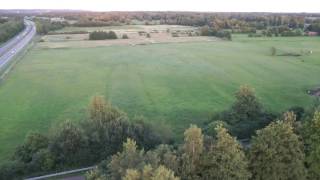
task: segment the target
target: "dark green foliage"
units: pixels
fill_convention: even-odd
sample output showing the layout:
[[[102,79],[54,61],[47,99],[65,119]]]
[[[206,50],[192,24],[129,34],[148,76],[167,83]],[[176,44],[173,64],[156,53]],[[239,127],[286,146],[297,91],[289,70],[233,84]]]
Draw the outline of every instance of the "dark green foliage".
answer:
[[[51,138],[51,142],[49,148],[50,151],[54,156],[57,162],[56,163],[61,166],[75,166],[81,164],[85,164],[86,160],[86,159],[85,155],[88,154],[88,149],[87,151],[88,143],[83,130],[78,126],[79,125],[67,120],[60,125],[55,129],[54,134]]]
[[[232,40],[232,36],[230,31],[220,30],[218,30],[208,26],[205,26],[200,29],[200,35],[203,36],[214,36],[225,39],[230,40]]]
[[[0,169],[0,179],[7,180],[17,180],[21,179],[20,177],[26,173],[26,165],[23,163],[19,161],[11,161],[9,162],[8,162],[1,164]]]
[[[277,52],[276,48],[275,47],[271,47],[270,49],[271,53],[272,56],[276,56]]]
[[[129,39],[128,35],[127,34],[123,34],[122,37],[122,39]]]
[[[311,179],[320,179],[320,128],[320,111],[316,111],[314,114],[313,118],[306,123],[303,131],[306,147],[306,154],[307,166],[309,171],[308,175],[310,180]]]
[[[40,151],[40,150],[45,149],[47,148],[49,144],[48,139],[47,137],[41,134],[33,132],[28,135],[27,136],[25,141],[22,146],[17,147],[17,148],[14,155],[14,159],[26,163],[30,163],[32,160],[34,155]]]
[[[242,86],[236,94],[236,100],[233,104],[229,110],[220,113],[213,117],[213,121],[224,121],[227,127],[230,131],[232,135],[236,136],[241,139],[250,138],[254,134],[255,130],[262,128],[271,122],[275,117],[275,116],[269,113],[264,112],[263,108],[261,104],[258,100],[255,94],[253,89],[247,86]]]
[[[29,174],[39,174],[61,169],[88,166],[95,164],[105,159],[118,152],[122,149],[122,144],[128,137],[136,140],[138,145],[148,150],[153,148],[162,143],[167,143],[169,138],[170,133],[158,129],[149,124],[144,122],[143,118],[137,118],[132,122],[128,121],[126,114],[114,107],[100,96],[95,96],[89,106],[89,118],[79,124],[68,120],[62,123],[58,126],[52,129],[52,134],[48,137],[38,133],[32,133],[28,135],[23,145],[19,146],[16,151],[14,157],[15,163],[4,164],[2,169],[0,169],[0,178],[9,176],[20,177]],[[151,152],[147,152],[143,157],[145,161],[150,163],[159,161],[157,155]],[[11,167],[15,170],[10,170]]]
[[[298,106],[294,106],[288,109],[290,110],[287,111],[292,112],[296,115],[296,120],[299,121],[301,120],[305,113],[305,109],[302,107]]]
[[[215,36],[221,38],[229,40],[232,40],[232,36],[230,32],[228,31],[218,31]]]
[[[320,22],[318,21],[313,23],[306,29],[310,31],[317,32],[319,36],[320,34]]]
[[[291,123],[283,121],[279,121],[277,122],[273,122],[265,128],[257,132],[257,136],[254,137],[252,141],[252,146],[250,149],[250,166],[253,177],[253,179],[267,180],[271,179],[278,180],[289,180],[293,179],[298,180],[302,180],[306,178],[306,173],[304,165],[304,158],[303,145],[298,136],[294,132]]]
[[[23,20],[19,19],[17,20],[12,20],[6,21],[0,24],[0,43],[6,42],[8,40],[13,37],[24,29],[25,25],[24,26]]]
[[[58,22],[50,22],[49,20],[39,19],[35,19],[36,29],[38,34],[43,35],[47,34],[51,31],[53,31],[58,30],[63,28],[68,25],[66,23]]]
[[[106,32],[102,31],[96,31],[89,33],[89,39],[92,40],[101,40],[112,39],[116,39],[118,38],[115,32],[113,31]]]

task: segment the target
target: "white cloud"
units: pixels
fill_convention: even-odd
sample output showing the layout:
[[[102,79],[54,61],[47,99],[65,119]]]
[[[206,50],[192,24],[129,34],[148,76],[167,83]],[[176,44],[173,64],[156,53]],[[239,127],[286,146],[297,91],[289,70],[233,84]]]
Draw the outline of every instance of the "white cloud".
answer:
[[[260,12],[320,12],[320,0],[182,0],[110,0],[3,0],[0,4],[0,9],[79,9],[86,10],[109,11],[182,11],[194,11],[227,12],[231,11],[236,12],[253,12],[251,11]]]

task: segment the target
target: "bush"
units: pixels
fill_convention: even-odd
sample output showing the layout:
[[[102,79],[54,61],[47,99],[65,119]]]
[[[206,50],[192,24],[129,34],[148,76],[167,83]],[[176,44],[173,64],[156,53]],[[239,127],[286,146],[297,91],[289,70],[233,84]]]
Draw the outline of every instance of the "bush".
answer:
[[[147,33],[146,37],[148,38],[152,38],[151,37],[150,33]]]
[[[129,39],[128,35],[127,34],[123,34],[122,37],[122,39]]]
[[[102,31],[93,31],[95,32],[91,32],[89,35],[89,40],[101,40],[112,39],[116,39],[118,38],[115,32],[113,31],[106,32]]]
[[[179,37],[178,33],[173,32],[172,34],[171,32],[171,36],[174,37]]]

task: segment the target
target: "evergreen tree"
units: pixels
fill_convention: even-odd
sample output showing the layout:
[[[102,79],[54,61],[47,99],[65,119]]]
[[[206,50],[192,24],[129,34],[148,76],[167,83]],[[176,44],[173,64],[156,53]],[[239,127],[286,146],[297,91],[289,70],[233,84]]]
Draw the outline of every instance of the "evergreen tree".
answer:
[[[216,128],[217,133],[216,137],[216,141],[213,145],[209,150],[203,157],[202,166],[201,171],[202,169],[202,179],[214,180],[214,179],[218,180],[222,179],[231,180],[244,180],[250,178],[250,174],[248,170],[248,162],[242,149],[240,144],[238,143],[236,139],[230,136],[226,129],[221,126],[223,125],[218,125]]]
[[[250,157],[250,166],[253,177],[253,179],[263,180],[267,180],[271,179],[276,180],[302,180],[306,178],[304,163],[304,159],[303,146],[298,137],[294,132],[291,124],[283,121],[276,121],[278,122],[273,122],[265,128],[257,131],[257,135],[252,140],[252,146],[249,153]]]

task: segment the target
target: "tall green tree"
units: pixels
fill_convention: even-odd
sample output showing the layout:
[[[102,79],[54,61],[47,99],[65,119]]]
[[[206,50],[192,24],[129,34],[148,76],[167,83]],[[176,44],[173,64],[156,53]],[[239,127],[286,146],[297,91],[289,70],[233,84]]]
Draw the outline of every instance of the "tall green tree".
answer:
[[[273,122],[265,128],[257,131],[257,136],[253,137],[251,146],[249,154],[250,158],[250,166],[253,177],[253,179],[262,180],[267,180],[271,179],[276,180],[301,180],[306,179],[306,171],[304,165],[305,159],[303,149],[303,145],[298,136],[294,133],[292,125],[290,123],[283,121],[276,121],[278,122]]]
[[[189,129],[187,129],[184,133],[184,141],[182,159],[182,170],[181,175],[183,179],[194,179],[198,178],[198,174],[200,173],[198,168],[200,164],[201,160],[200,160],[202,153],[204,149],[203,145],[203,141],[204,137],[202,133],[202,130],[195,125],[191,125]]]
[[[217,133],[215,142],[205,155],[203,156],[201,172],[202,174],[202,179],[214,180],[214,179],[218,180],[222,179],[231,180],[242,180],[249,179],[251,175],[248,169],[248,161],[246,158],[241,146],[236,139],[229,135],[226,129],[221,126],[223,125],[218,125],[216,128]]]
[[[223,112],[217,115],[212,119],[215,121],[219,121],[221,120],[226,122],[226,127],[229,127],[230,133],[235,136],[241,139],[250,138],[254,134],[256,130],[264,127],[274,118],[272,114],[264,112],[261,104],[256,96],[254,89],[246,85],[245,86],[241,86],[239,90],[235,95],[236,100],[235,101],[229,110]]]
[[[313,118],[311,122],[306,125],[305,130],[305,136],[306,150],[307,158],[306,156],[307,162],[309,179],[320,179],[320,111],[316,111]]]
[[[66,120],[57,127],[54,130],[49,149],[54,155],[59,163],[64,165],[64,166],[68,165],[72,166],[73,165],[80,165],[85,162],[87,161],[87,157],[84,155],[88,154],[87,149],[88,146],[86,136],[85,136],[83,131],[78,125],[73,122],[69,120]]]

